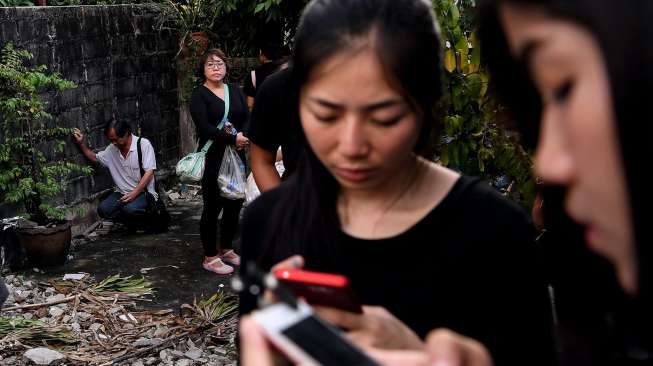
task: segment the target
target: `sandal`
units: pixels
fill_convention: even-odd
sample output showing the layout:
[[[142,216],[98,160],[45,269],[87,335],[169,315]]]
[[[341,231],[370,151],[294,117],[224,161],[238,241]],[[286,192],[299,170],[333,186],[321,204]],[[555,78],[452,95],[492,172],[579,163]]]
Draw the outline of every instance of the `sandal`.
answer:
[[[221,275],[226,275],[231,274],[234,270],[234,268],[222,262],[222,260],[218,257],[217,257],[208,262],[205,260],[202,265],[204,269],[215,273]]]
[[[225,252],[220,256],[223,261],[229,263],[233,265],[239,266],[240,264],[240,256],[233,251],[235,250],[229,250]]]

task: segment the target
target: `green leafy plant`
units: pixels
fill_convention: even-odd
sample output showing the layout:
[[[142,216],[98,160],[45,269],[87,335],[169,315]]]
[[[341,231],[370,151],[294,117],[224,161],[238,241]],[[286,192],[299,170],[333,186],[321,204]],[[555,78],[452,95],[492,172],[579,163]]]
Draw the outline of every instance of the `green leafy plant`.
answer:
[[[0,0],[0,7],[6,7],[27,6],[33,6],[34,4],[32,1],[28,0]]]
[[[202,299],[198,302],[195,298],[192,305],[184,304],[180,308],[189,310],[200,323],[205,324],[211,324],[215,325],[229,315],[234,315],[236,310],[238,309],[238,305],[236,297],[221,291],[220,291],[207,298]]]
[[[73,83],[64,79],[57,73],[46,73],[47,66],[27,67],[23,63],[32,58],[32,54],[26,51],[16,49],[12,43],[7,43],[0,54],[0,131],[2,144],[0,146],[0,200],[7,203],[23,205],[29,218],[41,225],[64,219],[66,211],[51,204],[48,200],[55,197],[65,190],[67,177],[74,173],[90,174],[90,167],[76,164],[62,157],[66,144],[66,138],[72,133],[71,129],[59,127],[52,123],[52,116],[46,110],[46,103],[40,99],[40,94],[48,90],[58,92],[77,87]],[[48,149],[58,159],[47,159],[44,153]]]
[[[123,277],[119,275],[114,275],[106,278],[96,285],[91,288],[91,292],[100,295],[112,295],[118,293],[122,293],[131,296],[152,295],[152,283],[144,278],[132,278],[132,276]]]
[[[490,76],[481,61],[481,47],[476,36],[473,16],[475,4],[474,0],[433,0],[433,5],[441,26],[444,50],[444,75],[445,94],[438,108],[443,116],[443,133],[439,146],[440,160],[444,165],[469,174],[483,177],[527,208],[531,207],[534,197],[534,183],[531,157],[515,139],[514,134],[498,125],[502,108],[489,91]]]
[[[183,52],[186,47],[202,41],[191,35],[196,32],[204,32],[208,34],[213,34],[212,30],[217,19],[223,12],[228,11],[234,7],[233,1],[205,0],[188,0],[179,2],[170,0],[157,5],[160,12],[155,27],[158,31],[168,30],[179,35],[179,49],[177,55]]]

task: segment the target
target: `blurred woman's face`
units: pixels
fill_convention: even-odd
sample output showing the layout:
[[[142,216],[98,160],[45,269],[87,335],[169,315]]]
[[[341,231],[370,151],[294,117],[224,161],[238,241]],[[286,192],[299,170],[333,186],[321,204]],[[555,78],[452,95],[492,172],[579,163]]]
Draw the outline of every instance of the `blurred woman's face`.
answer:
[[[546,183],[567,186],[565,207],[571,217],[584,226],[586,243],[594,250],[610,259],[615,266],[622,286],[632,293],[636,290],[636,261],[630,208],[628,204],[626,182],[616,127],[616,122],[607,71],[598,45],[592,35],[583,28],[571,22],[548,17],[533,9],[503,4],[499,12],[512,54],[527,64],[542,100],[542,111],[540,137],[536,153],[536,170]]]
[[[224,61],[219,57],[215,55],[209,55],[209,56],[204,64],[204,74],[206,79],[216,83],[221,82],[224,78],[226,74],[226,65]]]
[[[391,178],[395,178],[410,164],[420,128],[416,114],[400,94],[389,85],[376,55],[370,49],[357,52],[344,52],[327,59],[312,72],[309,80],[302,88],[300,94],[300,115],[302,126],[312,150],[344,189],[378,189]]]

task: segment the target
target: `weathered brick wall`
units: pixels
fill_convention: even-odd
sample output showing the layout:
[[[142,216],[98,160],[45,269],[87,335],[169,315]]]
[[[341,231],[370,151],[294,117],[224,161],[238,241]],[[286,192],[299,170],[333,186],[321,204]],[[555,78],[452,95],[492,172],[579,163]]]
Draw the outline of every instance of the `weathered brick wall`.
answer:
[[[126,119],[144,136],[151,140],[155,148],[159,167],[164,169],[177,160],[179,145],[178,108],[175,71],[173,60],[177,46],[175,37],[158,34],[152,27],[155,20],[155,9],[148,6],[121,5],[115,6],[47,7],[0,8],[0,47],[10,41],[34,54],[33,64],[46,64],[50,70],[59,72],[64,77],[77,83],[78,87],[58,94],[50,94],[43,96],[49,103],[48,110],[53,114],[55,123],[67,127],[78,127],[86,133],[89,146],[98,149],[109,144],[103,133],[103,125],[112,118]],[[65,194],[57,201],[67,205],[82,205],[94,208],[92,203],[98,194],[112,187],[111,179],[106,169],[97,169],[92,177],[78,177],[71,181]],[[71,141],[66,153],[67,157],[83,163],[84,158]],[[0,208],[0,216],[8,211]]]

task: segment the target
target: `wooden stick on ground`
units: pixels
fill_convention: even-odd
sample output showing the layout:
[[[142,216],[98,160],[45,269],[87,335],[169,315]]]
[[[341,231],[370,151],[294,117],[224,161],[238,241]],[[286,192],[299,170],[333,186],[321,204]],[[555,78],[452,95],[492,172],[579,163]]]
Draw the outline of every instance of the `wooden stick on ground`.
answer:
[[[0,309],[0,310],[5,311],[10,311],[22,309],[29,309],[36,308],[53,305],[59,304],[71,301],[77,297],[77,295],[73,296],[70,296],[65,298],[61,300],[54,301],[42,303],[32,304],[17,306],[9,307]]]

